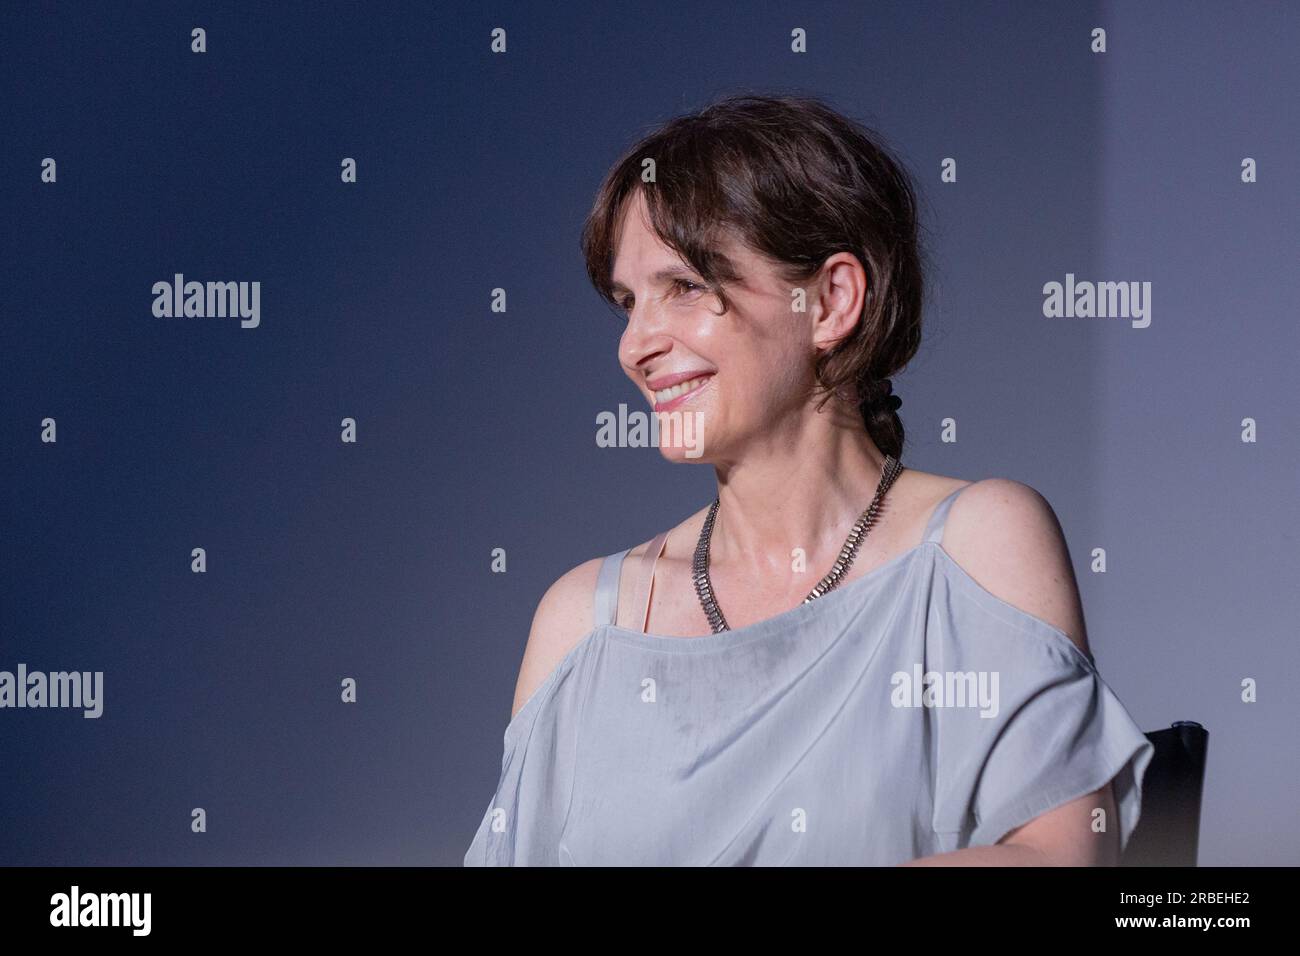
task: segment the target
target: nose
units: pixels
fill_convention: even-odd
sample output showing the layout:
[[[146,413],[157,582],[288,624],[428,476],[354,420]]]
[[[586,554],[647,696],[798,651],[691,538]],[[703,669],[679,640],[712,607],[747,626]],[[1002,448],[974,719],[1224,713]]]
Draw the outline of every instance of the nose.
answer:
[[[627,315],[627,323],[620,340],[619,355],[621,363],[631,372],[639,371],[642,365],[651,359],[668,351],[671,347],[671,341],[660,311],[651,305],[635,302],[632,309]]]

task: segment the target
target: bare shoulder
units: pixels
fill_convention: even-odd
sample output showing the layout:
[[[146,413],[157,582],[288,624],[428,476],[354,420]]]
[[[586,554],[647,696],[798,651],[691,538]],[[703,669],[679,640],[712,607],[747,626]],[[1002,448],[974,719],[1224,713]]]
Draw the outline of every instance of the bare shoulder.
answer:
[[[709,509],[709,505],[705,505],[669,529],[664,551],[656,565],[662,571],[674,566],[689,566],[693,558],[696,543]],[[642,542],[629,550],[620,579],[618,601],[619,608],[631,607],[638,587],[646,585],[643,562],[639,559],[645,556],[653,542],[653,538]]]
[[[1004,478],[989,478],[970,483],[953,501],[945,525],[941,547],[975,582],[999,599],[1063,631],[1085,655],[1090,655],[1079,592],[1065,537],[1054,510],[1041,493],[1020,481]]]
[[[593,558],[578,565],[561,575],[545,592],[535,611],[516,686],[512,711],[512,718],[564,658],[593,627],[594,594],[602,558]]]
[[[595,626],[595,581],[601,573],[602,557],[582,562],[558,577],[537,604],[515,687],[515,703],[510,710],[513,717],[564,658]],[[706,505],[668,531],[668,550],[679,550],[688,541],[691,549],[709,510]],[[626,605],[637,583],[629,569],[640,567],[640,562],[632,560],[646,553],[654,537],[627,551],[619,581],[619,606]]]
[[[597,557],[577,565],[559,577],[545,592],[536,609],[517,680],[512,711],[512,718],[575,646],[593,630],[596,585],[603,557]],[[628,570],[640,566],[637,560],[648,550],[653,538],[630,548],[624,561],[619,584],[619,604],[624,606],[636,586],[635,575]],[[680,549],[685,541],[693,543],[708,510],[706,506],[682,521],[669,532],[669,549]]]
[[[666,553],[679,554],[685,551],[692,554],[698,537],[712,502],[710,502],[688,516],[668,530],[668,540]],[[653,542],[653,538],[637,545],[629,550],[628,559],[642,557]]]

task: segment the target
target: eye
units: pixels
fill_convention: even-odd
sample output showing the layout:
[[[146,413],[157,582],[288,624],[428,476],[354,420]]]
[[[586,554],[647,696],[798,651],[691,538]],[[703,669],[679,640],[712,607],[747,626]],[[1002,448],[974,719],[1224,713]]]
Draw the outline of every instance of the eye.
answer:
[[[680,294],[691,294],[707,291],[707,287],[699,283],[681,278],[677,278],[672,280],[672,287]],[[619,299],[615,300],[615,304],[626,316],[632,310],[635,301],[633,296],[626,295]]]

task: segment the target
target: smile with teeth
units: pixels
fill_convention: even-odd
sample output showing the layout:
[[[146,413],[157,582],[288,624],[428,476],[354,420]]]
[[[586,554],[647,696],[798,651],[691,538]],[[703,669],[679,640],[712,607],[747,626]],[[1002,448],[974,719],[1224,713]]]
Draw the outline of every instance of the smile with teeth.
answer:
[[[705,374],[664,389],[653,392],[656,403],[666,403],[698,388],[709,378],[711,374]]]

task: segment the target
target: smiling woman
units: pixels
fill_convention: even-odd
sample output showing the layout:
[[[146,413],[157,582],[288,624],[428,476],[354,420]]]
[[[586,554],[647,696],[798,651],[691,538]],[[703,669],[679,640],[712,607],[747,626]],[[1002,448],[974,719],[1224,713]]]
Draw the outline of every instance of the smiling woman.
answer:
[[[585,562],[559,578],[541,598],[523,657],[496,790],[464,860],[467,865],[932,864],[1114,863],[1139,819],[1142,780],[1154,749],[1095,669],[1067,547],[1051,507],[1034,489],[1008,479],[965,480],[902,467],[904,430],[889,377],[904,368],[920,344],[923,279],[913,192],[906,173],[869,131],[814,98],[737,96],[668,123],[628,150],[602,183],[582,236],[588,271],[597,291],[625,317],[617,359],[656,415],[696,415],[707,427],[696,453],[661,444],[664,458],[713,465],[718,495],[649,542]]]
[[[725,100],[696,115],[676,119],[629,150],[605,177],[584,230],[583,249],[589,276],[600,295],[629,316],[620,358],[654,367],[665,364],[630,352],[644,342],[634,334],[633,319],[650,313],[685,314],[698,323],[702,310],[729,316],[732,326],[768,334],[750,341],[786,366],[809,365],[821,394],[818,408],[834,397],[856,404],[870,437],[879,451],[901,457],[904,429],[889,400],[889,376],[905,366],[920,345],[923,296],[922,260],[913,187],[899,164],[863,129],[818,101],[809,98],[742,96]],[[807,335],[809,324],[790,321],[793,316],[812,316],[817,292],[861,298],[856,304],[841,301],[803,348],[771,349]],[[841,274],[838,284],[822,283],[836,265],[864,272],[854,284]],[[641,307],[627,278],[642,272]],[[645,160],[654,160],[654,182],[642,181]],[[712,325],[697,332],[699,338],[717,338]],[[776,320],[755,329],[767,312]],[[713,372],[705,362],[696,371]],[[789,391],[787,381],[772,386]]]

